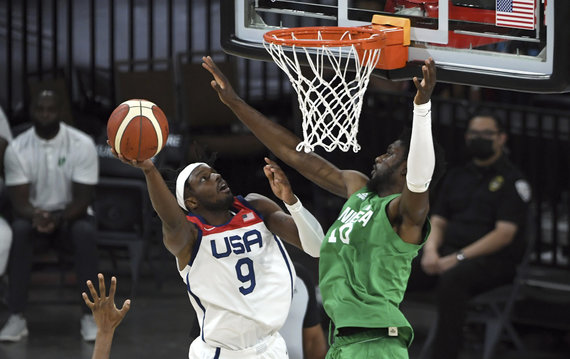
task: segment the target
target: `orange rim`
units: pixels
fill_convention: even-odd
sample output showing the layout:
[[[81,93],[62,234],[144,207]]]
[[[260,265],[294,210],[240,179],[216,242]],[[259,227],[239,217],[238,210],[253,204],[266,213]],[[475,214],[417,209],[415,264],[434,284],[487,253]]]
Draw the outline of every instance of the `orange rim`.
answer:
[[[264,34],[264,40],[269,43],[284,46],[311,47],[336,47],[353,46],[369,49],[380,48],[384,47],[385,39],[385,34],[380,30],[374,29],[370,27],[344,27],[323,26],[319,27],[300,27],[280,29],[270,31]],[[317,38],[320,32],[322,39]],[[350,34],[350,37],[346,35]]]

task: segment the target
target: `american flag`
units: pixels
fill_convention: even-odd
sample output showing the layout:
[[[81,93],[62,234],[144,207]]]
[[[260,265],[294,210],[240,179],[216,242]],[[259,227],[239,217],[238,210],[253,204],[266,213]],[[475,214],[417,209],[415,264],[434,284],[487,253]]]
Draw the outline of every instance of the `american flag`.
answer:
[[[496,26],[500,26],[507,27],[527,29],[533,30],[535,27],[535,0],[496,0]]]
[[[252,212],[248,212],[248,213],[242,215],[243,222],[247,222],[251,220],[255,219],[255,217],[253,213]]]

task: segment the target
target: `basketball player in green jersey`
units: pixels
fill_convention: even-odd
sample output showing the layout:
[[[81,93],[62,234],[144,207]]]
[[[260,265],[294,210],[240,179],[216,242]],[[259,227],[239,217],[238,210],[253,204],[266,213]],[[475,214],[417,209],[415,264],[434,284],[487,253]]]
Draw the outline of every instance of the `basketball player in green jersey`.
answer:
[[[310,180],[334,194],[348,199],[336,220],[327,233],[320,250],[319,281],[324,307],[335,326],[335,339],[326,358],[407,358],[413,333],[410,325],[399,309],[406,288],[412,261],[427,238],[430,228],[427,216],[429,209],[428,190],[430,183],[436,181],[444,164],[435,153],[431,130],[430,98],[436,82],[436,69],[433,59],[427,59],[422,67],[423,80],[413,79],[417,92],[414,99],[414,116],[411,131],[388,146],[386,153],[375,158],[371,180],[363,173],[350,170],[341,170],[315,153],[296,152],[295,147],[301,141],[293,133],[268,119],[240,99],[210,57],[204,57],[203,65],[213,76],[212,86],[218,93],[221,99],[237,116],[276,156]]]

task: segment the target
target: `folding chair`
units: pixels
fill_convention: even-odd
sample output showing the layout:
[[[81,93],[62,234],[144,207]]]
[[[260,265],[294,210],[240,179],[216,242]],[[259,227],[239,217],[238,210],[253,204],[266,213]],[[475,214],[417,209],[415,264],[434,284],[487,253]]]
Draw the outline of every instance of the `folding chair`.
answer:
[[[141,265],[145,255],[145,251],[151,239],[153,219],[152,214],[152,208],[144,180],[133,178],[123,178],[101,177],[96,187],[96,198],[94,204],[97,232],[97,245],[114,248],[119,247],[126,248],[128,252],[132,279],[131,296],[135,293],[139,278]]]
[[[517,268],[517,273],[512,283],[507,285],[501,286],[480,294],[470,300],[468,310],[466,314],[466,323],[474,322],[485,324],[485,331],[483,353],[483,359],[490,359],[493,357],[497,343],[505,333],[507,337],[513,343],[517,351],[521,352],[525,350],[525,346],[513,326],[511,320],[511,316],[515,303],[523,298],[522,289],[529,272],[529,266],[535,242],[534,217],[530,209],[527,218],[527,223],[524,229],[527,245],[521,262]],[[427,358],[428,354],[431,350],[437,329],[437,317],[430,328],[419,357],[420,359]]]

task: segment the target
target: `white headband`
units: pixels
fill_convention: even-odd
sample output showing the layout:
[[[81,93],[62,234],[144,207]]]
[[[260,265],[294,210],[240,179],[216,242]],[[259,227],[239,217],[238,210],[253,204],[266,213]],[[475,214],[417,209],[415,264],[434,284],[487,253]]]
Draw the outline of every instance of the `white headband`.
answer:
[[[179,206],[183,208],[184,210],[188,211],[188,210],[185,204],[184,191],[185,184],[188,179],[195,168],[201,165],[206,165],[204,166],[210,167],[209,165],[203,162],[196,162],[190,164],[183,169],[179,174],[176,181],[176,198]]]

